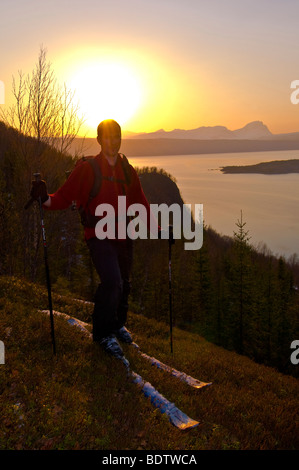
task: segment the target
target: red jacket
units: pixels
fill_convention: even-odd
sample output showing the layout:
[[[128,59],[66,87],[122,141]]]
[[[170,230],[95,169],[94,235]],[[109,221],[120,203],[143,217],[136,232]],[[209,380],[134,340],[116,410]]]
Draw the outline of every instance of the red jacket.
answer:
[[[66,181],[54,194],[50,194],[51,200],[51,206],[44,208],[50,210],[60,210],[68,208],[75,200],[77,207],[81,206],[85,207],[94,181],[94,173],[90,164],[86,161],[74,168],[74,169]],[[89,204],[89,210],[94,216],[96,207],[100,204],[104,203],[112,205],[117,217],[118,207],[118,196],[123,195],[123,188],[121,183],[103,179],[99,193]],[[146,208],[147,214],[147,226],[149,231],[151,212],[149,204],[145,196],[138,176],[134,168],[130,164],[131,176],[131,180],[129,185],[125,185],[126,199],[127,207],[135,203],[141,204]],[[121,160],[122,156],[118,155],[117,162],[114,167],[110,166],[107,160],[102,153],[95,157],[99,164],[103,176],[111,176],[117,179],[125,180],[125,176],[122,169]],[[86,240],[95,236],[95,229],[85,227],[84,230]]]

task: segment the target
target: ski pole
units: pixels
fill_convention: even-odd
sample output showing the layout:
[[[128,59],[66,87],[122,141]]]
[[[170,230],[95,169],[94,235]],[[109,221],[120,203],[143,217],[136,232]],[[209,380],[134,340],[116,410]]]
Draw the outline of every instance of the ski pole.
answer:
[[[169,224],[169,313],[170,333],[170,345],[171,353],[173,353],[173,346],[172,325],[173,321],[172,316],[172,294],[171,269],[171,247],[174,242],[173,235],[173,226]]]
[[[54,326],[54,320],[52,304],[51,286],[49,270],[46,236],[44,222],[43,212],[41,198],[40,196],[38,200],[39,205],[41,224],[41,228],[43,241],[44,251],[44,257],[46,276],[47,285],[48,293],[48,297],[50,317],[51,330],[51,334],[53,350],[54,356],[56,353],[55,337]],[[37,182],[40,180],[40,173],[34,173],[34,176]],[[28,202],[25,208],[29,207]]]

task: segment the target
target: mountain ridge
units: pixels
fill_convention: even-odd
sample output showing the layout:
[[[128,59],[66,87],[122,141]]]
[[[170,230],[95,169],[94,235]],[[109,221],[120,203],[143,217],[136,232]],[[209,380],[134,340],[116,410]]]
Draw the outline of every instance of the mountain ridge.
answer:
[[[202,140],[211,139],[250,139],[271,138],[273,135],[265,124],[261,121],[252,121],[241,128],[234,130],[230,130],[226,127],[221,125],[211,126],[201,126],[194,129],[184,130],[186,129],[175,129],[171,131],[165,131],[163,128],[156,131],[147,133],[145,132],[140,133],[124,132],[124,137],[128,139],[139,139],[160,138],[193,139],[204,139]]]
[[[170,131],[160,130],[148,133],[136,133],[123,130],[121,151],[131,157],[138,156],[182,155],[199,154],[224,153],[290,150],[299,150],[299,132],[295,132],[282,134],[273,134],[262,121],[252,121],[241,128],[234,130],[230,130],[223,126],[204,126],[189,130],[177,129]],[[95,154],[99,153],[100,149],[96,138],[86,137],[88,138],[77,137],[72,144],[70,151],[72,155],[85,154]]]

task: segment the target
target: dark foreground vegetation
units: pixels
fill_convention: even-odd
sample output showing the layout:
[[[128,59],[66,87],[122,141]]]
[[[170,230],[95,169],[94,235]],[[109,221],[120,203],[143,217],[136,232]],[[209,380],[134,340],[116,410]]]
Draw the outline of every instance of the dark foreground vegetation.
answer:
[[[133,369],[152,384],[163,395],[191,417],[199,421],[201,425],[187,432],[182,432],[171,425],[165,415],[161,414],[127,377],[124,366],[117,360],[108,356],[82,334],[80,330],[66,322],[63,318],[55,316],[55,326],[57,353],[53,356],[52,351],[49,316],[40,311],[47,308],[47,292],[44,288],[21,279],[0,276],[0,337],[5,345],[5,365],[0,365],[0,450],[180,450],[260,450],[298,449],[298,380],[208,342],[202,336],[174,328],[174,354],[169,353],[169,330],[165,323],[129,312],[129,325],[135,340],[147,353],[201,380],[214,382],[211,386],[201,390],[194,390],[164,372],[152,367],[129,346],[123,347]],[[92,306],[53,292],[54,309],[90,322]]]

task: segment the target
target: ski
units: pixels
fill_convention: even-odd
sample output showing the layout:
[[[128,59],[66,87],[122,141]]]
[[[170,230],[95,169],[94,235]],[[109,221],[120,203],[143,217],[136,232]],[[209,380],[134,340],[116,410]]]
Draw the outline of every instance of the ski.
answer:
[[[188,385],[194,388],[199,389],[212,385],[212,382],[204,382],[192,377],[184,372],[182,372],[165,364],[154,357],[152,357],[143,352],[137,343],[133,342],[132,341],[131,346],[135,348],[142,357],[148,361],[154,366],[168,373],[174,377],[182,381]],[[68,316],[68,322],[72,324],[73,323],[82,328],[85,328],[89,326],[89,324],[81,321],[72,317]],[[66,315],[59,312],[55,312],[55,314]]]
[[[135,348],[142,357],[148,361],[154,366],[166,372],[190,386],[194,388],[199,389],[212,385],[212,382],[204,382],[192,377],[184,372],[178,370],[165,364],[154,357],[152,357],[143,352],[139,346],[139,345],[132,341],[131,346]],[[73,299],[79,302],[92,305],[92,302],[80,300],[81,299]],[[73,319],[82,325],[85,323],[80,321]],[[87,327],[88,325],[86,322],[85,324]]]
[[[165,371],[176,378],[186,383],[190,386],[197,389],[203,388],[212,385],[212,382],[203,382],[196,379],[189,375],[184,372],[179,371],[163,363],[154,357],[152,357],[143,352],[137,344],[134,342],[130,344],[136,348],[139,353],[143,358],[147,360],[154,366],[161,370]]]
[[[155,407],[159,409],[161,413],[165,413],[168,417],[170,422],[176,427],[181,430],[185,430],[197,427],[201,423],[191,418],[184,413],[172,403],[169,401],[154,388],[150,383],[143,380],[141,376],[137,374],[133,371],[131,371],[131,375],[134,383],[141,387],[142,391],[145,396],[150,398],[151,402]]]
[[[120,360],[126,368],[128,376],[131,377],[132,381],[141,389],[145,397],[150,399],[151,403],[163,414],[164,412],[168,417],[170,423],[180,430],[188,430],[196,427],[201,423],[191,418],[184,413],[155,389],[151,384],[143,379],[140,375],[133,371],[130,367],[129,361],[123,356]],[[64,317],[70,325],[75,326],[81,330],[84,334],[90,338],[92,338],[92,334],[88,329],[89,324],[81,321],[61,312],[53,311],[53,315]],[[49,314],[49,310],[42,310],[43,313]]]

